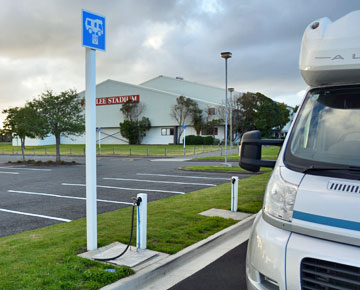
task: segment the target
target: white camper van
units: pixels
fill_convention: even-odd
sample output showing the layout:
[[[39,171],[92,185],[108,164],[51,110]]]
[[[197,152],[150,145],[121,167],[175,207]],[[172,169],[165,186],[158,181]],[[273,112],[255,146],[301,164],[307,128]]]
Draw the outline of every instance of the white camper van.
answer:
[[[259,131],[247,132],[242,139],[240,157],[240,166],[251,171],[258,171],[261,166],[275,167],[266,189],[263,208],[256,217],[248,244],[247,261],[247,281],[248,289],[279,289],[283,290],[310,289],[360,289],[360,11],[355,11],[334,22],[325,17],[313,22],[306,29],[303,37],[299,64],[303,78],[310,87],[285,139],[276,162],[261,160],[261,146],[265,144],[279,144],[280,141],[262,140]]]

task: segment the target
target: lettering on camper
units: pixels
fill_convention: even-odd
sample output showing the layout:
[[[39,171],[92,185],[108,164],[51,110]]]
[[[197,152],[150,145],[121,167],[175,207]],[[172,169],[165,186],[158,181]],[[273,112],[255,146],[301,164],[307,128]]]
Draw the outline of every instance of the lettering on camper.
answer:
[[[139,103],[140,99],[140,95],[128,95],[126,96],[118,96],[106,97],[96,98],[96,106],[109,105],[114,105],[123,104],[127,102],[129,100],[131,100],[135,103]]]

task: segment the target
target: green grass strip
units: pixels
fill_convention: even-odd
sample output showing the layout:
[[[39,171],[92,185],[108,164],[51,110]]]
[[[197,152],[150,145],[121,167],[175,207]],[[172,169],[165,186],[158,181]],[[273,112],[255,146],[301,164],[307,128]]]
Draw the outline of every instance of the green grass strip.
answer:
[[[227,172],[231,172],[238,173],[236,172],[243,173],[252,173],[246,170],[245,170],[238,166],[227,167],[225,166],[184,166],[179,168],[182,170],[199,171],[212,171]],[[269,172],[273,169],[265,168],[261,168],[260,172],[262,173],[265,172]]]
[[[276,146],[264,146],[262,149],[262,159],[271,160],[276,160],[280,150],[280,147]],[[198,161],[220,161],[224,162],[225,160],[224,152],[223,151],[223,156],[218,156],[204,157],[194,158],[191,160]],[[228,156],[228,161],[239,161],[239,155],[237,151],[236,153],[229,155]]]
[[[85,218],[68,223],[64,223],[14,235],[0,238],[0,289],[98,289],[119,279],[132,274],[132,270],[127,267],[115,267],[77,257],[77,254],[86,251],[86,227]],[[234,220],[215,217],[207,217],[197,214],[211,208],[230,209],[231,197],[231,187],[230,182],[225,184],[182,195],[174,196],[153,202],[148,204],[148,248],[154,250],[173,254],[188,246],[197,242],[235,223]],[[130,207],[98,215],[98,247],[104,246],[116,241],[127,243],[130,234],[131,218],[131,207]],[[239,211],[255,213],[261,208],[266,183],[269,177],[269,172],[239,181]],[[110,273],[104,269],[116,269],[115,273]],[[135,237],[132,244],[135,245]]]

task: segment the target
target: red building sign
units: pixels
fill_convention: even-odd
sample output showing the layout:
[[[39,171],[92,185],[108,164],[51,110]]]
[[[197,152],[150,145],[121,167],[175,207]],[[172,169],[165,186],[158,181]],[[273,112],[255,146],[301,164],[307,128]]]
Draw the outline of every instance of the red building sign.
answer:
[[[131,100],[136,103],[139,103],[140,99],[140,95],[129,95],[127,96],[118,96],[108,97],[96,98],[96,106],[109,105],[114,105],[123,104],[127,102],[129,100]]]

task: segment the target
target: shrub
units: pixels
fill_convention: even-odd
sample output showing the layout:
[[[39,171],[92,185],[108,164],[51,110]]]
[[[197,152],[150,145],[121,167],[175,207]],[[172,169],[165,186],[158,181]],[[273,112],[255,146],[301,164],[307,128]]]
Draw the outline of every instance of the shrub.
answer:
[[[216,139],[211,136],[201,137],[203,136],[188,135],[190,136],[186,136],[186,140],[185,141],[187,145],[211,145],[215,144],[216,140],[215,142]]]

